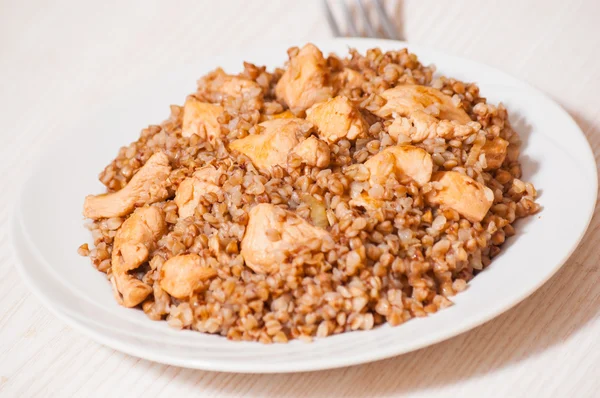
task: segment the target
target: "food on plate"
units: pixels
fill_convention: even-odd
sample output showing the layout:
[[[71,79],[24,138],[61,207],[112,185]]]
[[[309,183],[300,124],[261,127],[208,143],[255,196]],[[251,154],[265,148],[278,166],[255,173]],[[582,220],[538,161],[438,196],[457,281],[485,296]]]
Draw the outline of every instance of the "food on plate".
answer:
[[[349,56],[324,55],[315,45],[288,49],[289,60],[283,69],[271,70],[247,62],[239,74],[229,74],[219,68],[201,78],[182,106],[173,105],[168,120],[143,130],[138,140],[121,149],[115,159],[99,175],[107,193],[85,197],[83,211],[92,234],[93,247],[83,244],[79,253],[89,256],[94,266],[107,275],[119,304],[143,310],[152,320],[166,320],[172,327],[266,343],[305,340],[389,324],[395,326],[415,317],[422,317],[452,305],[451,297],[467,288],[468,282],[491,263],[508,237],[515,235],[514,222],[539,211],[534,185],[523,181],[519,157],[520,138],[510,125],[505,107],[488,103],[475,84],[433,75],[434,67],[422,65],[407,49],[388,52],[370,48],[365,55],[351,49]]]

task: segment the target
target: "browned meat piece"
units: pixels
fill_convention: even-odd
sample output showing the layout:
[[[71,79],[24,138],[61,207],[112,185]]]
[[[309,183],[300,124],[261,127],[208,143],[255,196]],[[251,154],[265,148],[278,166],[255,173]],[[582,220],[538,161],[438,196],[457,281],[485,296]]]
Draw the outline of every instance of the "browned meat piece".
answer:
[[[509,144],[507,141],[501,138],[497,137],[492,140],[488,140],[482,147],[482,151],[485,155],[486,161],[486,165],[485,170],[490,170],[500,168],[506,157]]]
[[[115,279],[117,290],[121,294],[123,305],[127,307],[133,307],[139,304],[152,292],[152,288],[127,272],[134,270],[144,263],[160,238],[166,230],[166,225],[163,211],[155,207],[143,207],[136,210],[122,225],[115,236],[112,257],[112,271]]]
[[[333,95],[333,89],[328,84],[328,72],[326,62],[320,50],[312,44],[306,44],[299,52],[296,56],[291,58],[286,70],[280,79],[276,86],[276,94],[278,99],[284,103],[295,112],[304,110],[315,104],[326,100]]]
[[[390,175],[395,175],[397,179],[402,183],[407,177],[421,186],[430,181],[433,165],[431,156],[424,150],[418,147],[397,145],[385,149],[366,161],[365,165],[369,170],[371,184],[384,184],[387,179]]]
[[[271,204],[259,204],[252,209],[249,214],[250,218],[241,245],[241,253],[247,266],[257,273],[265,274],[278,272],[280,263],[286,260],[287,256],[304,247],[314,240],[321,240],[329,238],[328,232],[312,225],[292,212],[281,209]]]
[[[172,257],[163,264],[160,271],[160,284],[161,288],[172,296],[178,299],[183,299],[187,298],[196,290],[202,282],[211,279],[217,275],[216,270],[204,264],[203,258],[196,254],[185,254]]]
[[[435,172],[432,176],[432,180],[441,184],[441,189],[435,189],[426,195],[427,201],[433,205],[441,205],[453,209],[470,221],[475,222],[480,222],[485,216],[493,203],[494,197],[493,192],[487,187],[481,184],[469,177],[460,173],[452,171]]]
[[[382,118],[388,118],[393,117],[395,120],[389,129],[390,135],[395,136],[399,134],[404,134],[414,142],[418,142],[438,136],[449,138],[465,135],[472,133],[472,129],[456,127],[471,122],[470,118],[464,110],[455,106],[451,98],[435,88],[417,85],[400,85],[382,92],[381,96],[387,101],[385,105],[373,113]]]
[[[330,162],[330,149],[328,145],[315,137],[311,136],[297,145],[292,149],[292,154],[296,154],[306,164],[310,166],[316,166],[320,168],[325,168],[329,166]]]
[[[184,112],[182,126],[182,136],[189,137],[194,134],[205,139],[214,144],[216,140],[221,134],[221,127],[218,118],[223,112],[223,106],[202,102],[193,97],[188,97],[184,106]]]
[[[221,102],[227,97],[242,97],[246,99],[253,97],[260,97],[262,94],[262,90],[259,84],[254,81],[241,77],[227,74],[220,67],[199,81],[199,95],[213,103],[217,103]]]
[[[364,76],[359,72],[349,68],[344,68],[343,71],[336,73],[333,77],[333,84],[335,88],[339,89],[342,87],[353,89],[361,88],[365,80]]]
[[[161,152],[157,152],[150,157],[146,163],[130,180],[126,187],[114,193],[87,196],[85,200],[83,213],[85,217],[94,219],[103,218],[118,217],[127,215],[133,211],[135,207],[150,204],[164,200],[168,197],[167,184],[167,179],[171,171],[171,167],[167,155]]]
[[[303,136],[307,132],[312,128],[312,124],[303,119],[294,118],[290,119],[285,118],[266,121],[258,125],[263,131],[259,134],[250,135],[246,137],[234,141],[230,143],[229,148],[242,153],[250,158],[255,166],[262,171],[268,172],[273,166],[278,165],[284,167],[287,163],[287,157],[290,152],[300,141],[299,137]]]
[[[431,114],[440,120],[454,120],[464,124],[471,120],[467,113],[461,108],[456,107],[449,96],[434,88],[426,86],[406,84],[408,85],[400,85],[385,91],[380,95],[388,102],[378,110],[373,113],[383,118],[389,117],[395,112],[401,116],[409,116],[416,111],[422,111],[431,109]]]
[[[325,102],[317,104],[307,110],[307,119],[317,126],[320,137],[332,143],[334,143],[343,138],[346,138],[350,140],[365,137],[368,129],[368,125],[358,110],[353,105],[347,97],[339,96]]]

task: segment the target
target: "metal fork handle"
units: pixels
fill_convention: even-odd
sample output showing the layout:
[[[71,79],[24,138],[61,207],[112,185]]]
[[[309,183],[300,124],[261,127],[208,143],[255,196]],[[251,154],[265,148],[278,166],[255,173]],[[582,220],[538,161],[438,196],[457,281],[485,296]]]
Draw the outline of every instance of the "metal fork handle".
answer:
[[[336,21],[335,17],[328,0],[323,0],[326,18],[334,36],[360,36],[355,23],[356,22],[348,3],[344,0],[341,2],[345,20],[346,34],[343,33]],[[383,4],[382,0],[372,0],[377,14],[380,26],[387,38],[398,40],[400,36],[394,24],[388,15]],[[369,37],[379,37],[381,36],[369,17],[367,7],[363,0],[355,0],[359,16],[366,31]]]

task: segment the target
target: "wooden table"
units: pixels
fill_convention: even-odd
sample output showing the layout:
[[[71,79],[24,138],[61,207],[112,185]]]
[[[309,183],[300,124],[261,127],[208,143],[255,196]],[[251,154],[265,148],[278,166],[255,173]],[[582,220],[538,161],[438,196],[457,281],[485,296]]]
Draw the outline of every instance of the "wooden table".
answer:
[[[104,347],[75,332],[48,312],[29,292],[14,269],[7,228],[13,196],[39,153],[70,124],[71,116],[86,112],[108,99],[126,82],[158,78],[175,63],[188,63],[244,47],[294,39],[301,42],[331,37],[319,1],[110,1],[98,2],[69,0],[20,2],[0,0],[0,171],[2,186],[0,193],[0,397],[101,396],[175,396],[179,394],[207,396],[376,396],[461,397],[521,396],[536,397],[598,397],[600,386],[600,217],[595,217],[581,246],[556,276],[520,305],[479,328],[445,342],[389,360],[331,371],[284,375],[241,375],[197,371],[166,366],[134,358]],[[600,23],[600,3],[595,0],[582,1],[540,0],[424,2],[415,0],[398,4],[395,9],[407,40],[496,66],[543,90],[566,108],[584,130],[597,156],[600,152]]]

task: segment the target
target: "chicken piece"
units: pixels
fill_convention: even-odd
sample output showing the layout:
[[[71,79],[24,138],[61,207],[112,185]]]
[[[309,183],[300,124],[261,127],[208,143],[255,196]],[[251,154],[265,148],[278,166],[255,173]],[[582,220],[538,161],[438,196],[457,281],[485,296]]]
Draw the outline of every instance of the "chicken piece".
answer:
[[[257,82],[242,77],[230,75],[224,72],[221,68],[218,68],[198,81],[199,93],[202,97],[207,99],[211,102],[216,103],[222,102],[227,97],[242,97],[246,99],[254,97],[262,97],[262,89]]]
[[[317,104],[307,110],[307,119],[317,126],[320,137],[331,143],[334,143],[343,138],[354,140],[358,138],[364,138],[368,130],[368,125],[362,116],[359,110],[355,108],[348,98],[344,96],[339,96],[325,102]]]
[[[223,175],[223,170],[218,169],[211,165],[207,165],[209,166],[204,166],[198,169],[193,173],[193,177],[197,178],[198,180],[207,182],[215,185],[219,185],[220,180]]]
[[[400,85],[384,91],[381,96],[388,102],[374,113],[379,117],[386,118],[394,113],[406,117],[417,111],[431,110],[439,120],[453,120],[464,124],[471,121],[467,113],[461,108],[456,107],[449,96],[434,88],[426,86],[406,84],[407,85]]]
[[[316,103],[324,101],[333,96],[333,88],[328,85],[329,74],[326,62],[320,50],[314,45],[309,43],[302,48],[295,57],[290,58],[288,66],[284,73],[276,85],[275,92],[278,100],[283,101],[295,113],[307,109]]]
[[[160,287],[172,296],[178,299],[184,299],[189,297],[194,291],[198,289],[201,283],[214,277],[218,274],[216,270],[206,265],[202,258],[197,254],[186,254],[184,255],[178,255],[169,259],[161,266],[160,273]]]
[[[194,172],[192,176],[185,179],[181,182],[176,192],[174,200],[178,207],[179,217],[183,219],[193,215],[202,197],[210,192],[215,193],[220,192],[219,181],[223,173],[211,165],[200,168]]]
[[[249,221],[241,245],[241,253],[247,266],[259,274],[268,274],[278,272],[280,263],[285,261],[291,255],[305,247],[316,239],[321,241],[331,239],[328,232],[312,225],[292,212],[284,210],[273,205],[264,203],[253,207],[249,214]]]
[[[364,76],[359,72],[349,68],[344,68],[343,71],[337,73],[332,77],[334,87],[339,90],[345,88],[350,89],[354,89],[361,88],[365,80]]]
[[[507,149],[509,145],[509,142],[501,138],[497,137],[492,140],[487,140],[483,146],[482,151],[485,155],[487,167],[486,165],[485,170],[491,170],[500,168],[507,154]]]
[[[405,182],[407,177],[421,186],[430,181],[433,168],[433,162],[431,156],[424,150],[417,147],[406,145],[396,145],[385,149],[366,161],[365,164],[370,173],[370,180],[371,185],[378,184],[383,185],[390,175],[395,175],[399,182]]]
[[[294,147],[291,152],[301,158],[303,162],[310,166],[316,166],[320,168],[325,168],[329,166],[330,162],[330,148],[326,143],[313,136],[311,136]]]
[[[215,143],[217,138],[221,136],[221,127],[218,118],[224,111],[221,106],[200,101],[193,97],[188,97],[184,106],[184,111],[182,125],[182,136],[189,137],[194,134],[206,139],[213,144]]]
[[[262,171],[267,172],[275,165],[286,167],[288,154],[300,141],[299,136],[305,135],[312,128],[312,124],[303,119],[293,118],[291,119],[279,119],[266,121],[258,125],[263,131],[259,134],[250,135],[244,138],[238,139],[230,143],[229,148],[240,152],[249,157],[254,165]]]
[[[118,292],[122,295],[123,305],[127,307],[134,307],[143,301],[152,291],[152,287],[144,283],[128,273],[141,265],[148,259],[150,252],[154,249],[157,242],[167,229],[163,211],[155,207],[144,207],[136,209],[130,217],[124,222],[115,235],[112,256],[112,272],[114,276]]]
[[[112,266],[113,272],[126,272],[134,269],[138,267],[147,259],[149,253],[153,248],[156,242],[164,232],[166,228],[164,212],[159,208],[150,206],[139,208],[123,223],[117,232],[114,239],[114,245],[112,257]]]
[[[290,110],[286,110],[284,111],[276,114],[268,115],[264,115],[262,116],[263,120],[262,121],[278,119],[285,119],[296,118],[296,117]]]
[[[471,122],[470,118],[464,110],[455,106],[451,98],[440,91],[430,87],[418,85],[400,85],[382,92],[381,96],[387,101],[385,105],[373,113],[379,117],[386,118],[393,116],[395,120],[389,128],[390,135],[396,138],[400,134],[406,135],[413,142],[420,142],[426,139],[438,136],[446,138],[457,137],[471,133],[471,129],[456,127]]]
[[[401,135],[408,137],[411,142],[420,142],[428,138],[433,138],[437,136],[437,132],[438,120],[434,117],[420,110],[416,110],[408,117],[404,117],[400,116],[396,117],[388,128],[388,134],[398,142],[404,142],[405,140],[403,136],[400,140]]]
[[[461,124],[456,121],[440,120],[424,111],[415,111],[408,117],[397,116],[388,128],[388,133],[398,142],[421,142],[429,138],[440,137],[446,139],[451,139],[464,137],[478,132],[481,127],[478,122],[469,122],[466,124]]]
[[[168,180],[171,169],[167,155],[162,152],[157,152],[151,156],[148,160],[131,179],[124,188],[116,192],[97,195],[90,195],[85,198],[83,216],[93,219],[117,217],[128,215],[137,207],[161,201],[165,199],[170,195],[167,190]]]
[[[113,274],[112,278],[114,282],[114,288],[116,289],[115,296],[116,299],[119,304],[128,308],[134,307],[141,303],[149,296],[152,291],[152,287],[131,275],[126,273],[124,274]]]
[[[178,213],[180,218],[183,219],[194,215],[195,211],[199,204],[202,197],[210,192],[217,193],[220,191],[220,187],[212,183],[201,180],[194,176],[183,179],[176,192],[174,200],[178,207]]]
[[[485,216],[493,203],[494,197],[492,190],[469,177],[460,173],[452,171],[435,172],[432,176],[432,180],[438,183],[442,187],[431,191],[425,196],[428,203],[432,205],[443,205],[456,211],[467,219],[472,222],[480,222]]]

